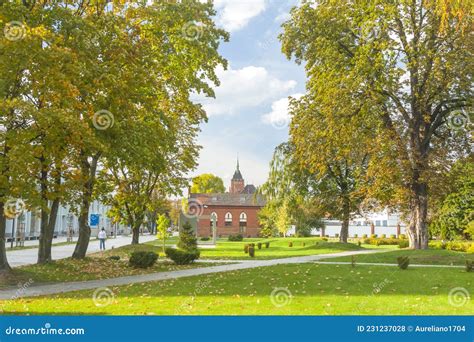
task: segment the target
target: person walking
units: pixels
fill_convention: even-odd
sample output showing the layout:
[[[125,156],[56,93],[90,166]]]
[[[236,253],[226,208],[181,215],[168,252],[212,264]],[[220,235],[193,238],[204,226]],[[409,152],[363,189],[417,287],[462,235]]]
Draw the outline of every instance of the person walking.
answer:
[[[98,234],[98,238],[100,242],[100,250],[105,250],[105,241],[107,237],[106,233],[104,228],[102,228],[100,232]]]

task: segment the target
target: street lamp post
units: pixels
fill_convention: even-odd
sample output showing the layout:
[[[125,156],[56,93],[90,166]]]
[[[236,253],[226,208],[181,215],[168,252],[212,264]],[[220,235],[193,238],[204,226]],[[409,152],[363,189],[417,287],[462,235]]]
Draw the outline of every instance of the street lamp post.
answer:
[[[216,243],[216,237],[217,233],[216,224],[216,216],[215,214],[211,216],[212,225],[213,241],[214,246]]]
[[[12,221],[12,231],[11,244],[11,248],[12,250],[14,246],[15,234],[15,216]]]

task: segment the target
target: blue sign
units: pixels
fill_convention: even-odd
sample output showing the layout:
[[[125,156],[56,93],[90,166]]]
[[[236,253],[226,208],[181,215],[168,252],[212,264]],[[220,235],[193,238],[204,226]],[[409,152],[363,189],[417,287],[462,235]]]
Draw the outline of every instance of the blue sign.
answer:
[[[98,214],[91,214],[90,217],[90,226],[98,226],[99,224],[100,215]]]

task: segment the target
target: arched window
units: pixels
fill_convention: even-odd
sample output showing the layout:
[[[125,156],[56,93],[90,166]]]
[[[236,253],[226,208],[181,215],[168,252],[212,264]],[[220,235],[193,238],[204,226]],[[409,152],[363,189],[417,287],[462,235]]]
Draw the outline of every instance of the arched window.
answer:
[[[217,228],[218,219],[218,216],[216,212],[212,212],[210,215],[210,227],[214,226],[213,225],[213,222],[214,220]]]
[[[244,212],[243,211],[240,215],[239,219],[239,223],[240,227],[246,227],[247,225],[247,214]]]
[[[232,226],[232,214],[229,212],[228,211],[225,215],[225,226]]]

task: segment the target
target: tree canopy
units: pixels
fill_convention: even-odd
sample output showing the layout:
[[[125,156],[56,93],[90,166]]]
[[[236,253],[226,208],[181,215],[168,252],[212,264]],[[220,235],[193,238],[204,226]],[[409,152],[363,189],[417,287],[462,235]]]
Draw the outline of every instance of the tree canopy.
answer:
[[[376,1],[305,1],[291,10],[291,18],[283,24],[282,49],[288,58],[294,57],[297,63],[304,62],[307,75],[307,97],[319,110],[304,109],[309,114],[322,115],[328,130],[341,135],[339,140],[343,140],[347,121],[359,128],[368,125],[378,133],[371,143],[384,158],[373,181],[382,190],[385,183],[394,188],[390,195],[396,196],[401,210],[405,213],[409,224],[408,234],[411,248],[428,248],[427,213],[430,193],[429,180],[444,165],[469,152],[472,145],[469,135],[469,121],[465,119],[472,102],[474,60],[471,55],[473,23],[472,15],[454,15],[449,11],[438,11],[433,1],[380,0]],[[293,139],[305,140],[301,124],[293,130]],[[350,145],[346,148],[358,153],[365,151],[366,146]],[[333,159],[339,161],[338,154],[345,149],[338,148]]]

